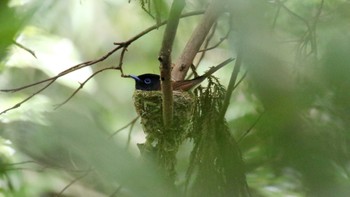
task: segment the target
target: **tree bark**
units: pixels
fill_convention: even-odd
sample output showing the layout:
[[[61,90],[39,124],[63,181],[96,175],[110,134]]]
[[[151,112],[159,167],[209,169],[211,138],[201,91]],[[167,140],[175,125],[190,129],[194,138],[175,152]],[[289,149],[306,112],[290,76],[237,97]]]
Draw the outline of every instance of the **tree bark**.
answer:
[[[158,60],[160,61],[160,68],[161,82],[162,96],[163,118],[164,127],[168,128],[171,126],[173,117],[173,95],[172,90],[171,69],[172,71],[171,64],[172,66],[171,56],[172,48],[177,29],[180,17],[181,17],[181,13],[185,5],[185,0],[174,0],[172,4],[169,16],[168,23],[165,30],[162,45],[159,56]]]
[[[186,45],[173,69],[172,76],[173,80],[178,81],[184,79],[194,59],[206,37],[212,26],[217,19],[219,15],[223,12],[224,6],[223,1],[212,1],[212,2],[207,9],[203,17],[190,38]]]

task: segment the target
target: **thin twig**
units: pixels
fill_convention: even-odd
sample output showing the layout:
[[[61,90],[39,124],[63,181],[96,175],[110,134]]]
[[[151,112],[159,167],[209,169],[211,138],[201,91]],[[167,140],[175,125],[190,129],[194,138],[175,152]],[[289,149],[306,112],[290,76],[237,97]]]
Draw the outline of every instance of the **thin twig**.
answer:
[[[80,83],[80,86],[65,100],[61,103],[56,105],[55,108],[56,109],[60,107],[65,104],[77,94],[84,86],[88,81],[98,74],[104,71],[113,69],[118,70],[120,70],[120,67],[107,67],[109,68],[104,68],[99,70],[95,72],[87,78],[84,82]]]
[[[321,15],[324,4],[324,0],[321,0],[321,1],[318,11],[315,16],[315,17],[314,21],[312,25],[315,29],[317,23],[318,23],[320,16]]]
[[[232,72],[229,84],[227,90],[222,108],[220,113],[219,120],[223,119],[225,115],[228,108],[233,90],[235,89],[237,77],[238,77],[238,73],[240,72],[242,57],[241,49],[239,49],[238,52],[236,61]]]
[[[217,43],[210,47],[208,47],[198,51],[198,52],[202,52],[212,50],[218,47],[221,43],[227,39],[231,31],[231,29],[229,29],[226,34],[222,37],[220,39]]]
[[[276,11],[274,19],[272,25],[272,29],[274,29],[276,25],[278,16],[279,16],[281,8],[281,5],[280,4],[276,5],[278,6]]]
[[[242,134],[237,141],[239,143],[245,138],[256,125],[260,120],[265,112],[264,110],[264,112],[259,115],[259,116],[255,121],[245,132],[245,133]]]
[[[56,79],[54,79],[42,88],[32,94],[23,100],[19,102],[13,106],[2,111],[0,114],[1,115],[11,110],[15,109],[19,107],[24,103],[32,98],[36,95],[43,91],[44,90],[48,87],[54,82],[55,82]]]
[[[307,29],[307,30],[303,36],[303,44],[302,42],[299,48],[301,49],[299,50],[307,50],[306,47],[309,42],[311,43],[311,49],[310,53],[314,52],[315,50],[314,41],[313,43],[314,37],[313,29],[309,22],[304,18],[288,8],[284,3],[279,0],[276,0],[276,1],[280,6],[282,8],[288,12],[286,13],[288,13],[301,21],[306,25]],[[308,55],[309,54],[305,55],[308,56]]]
[[[233,89],[233,91],[239,86],[242,81],[243,83],[243,81],[245,78],[247,74],[247,70],[239,80],[238,80]]]
[[[316,36],[316,25],[322,12],[323,7],[324,3],[324,0],[321,0],[321,2],[317,12],[314,18],[314,22],[311,24],[305,19],[299,15],[292,11],[281,2],[278,0],[277,1],[281,7],[285,9],[287,12],[300,20],[306,25],[308,30],[307,31],[303,36],[303,44],[302,42],[299,48],[301,52],[302,53],[306,54],[305,56],[307,57],[312,54],[314,54],[315,58],[317,58],[318,51],[317,47]],[[307,44],[310,43],[311,48],[309,52],[307,52]]]
[[[196,78],[198,76],[196,72],[196,70],[198,67],[200,63],[204,58],[206,53],[206,51],[205,49],[208,48],[209,44],[215,33],[217,28],[217,22],[215,22],[213,26],[211,31],[207,37],[207,38],[204,43],[204,49],[205,50],[199,50],[198,53],[201,52],[201,54],[197,63],[195,64],[197,65],[191,64],[190,67],[192,72],[187,76],[187,79],[190,79],[192,76],[193,74]]]
[[[131,141],[131,134],[134,127],[137,119],[136,119],[134,123],[130,125],[129,132],[128,131],[128,136],[126,144],[126,148],[127,150],[129,146]]]
[[[308,21],[296,13],[291,10],[286,6],[285,5],[284,3],[279,0],[276,0],[277,3],[291,15],[297,18],[301,21],[306,25],[308,29],[312,29],[311,28]]]
[[[5,171],[20,170],[33,170],[33,169],[22,167],[16,167],[14,166],[29,164],[35,164],[40,165],[39,163],[35,161],[29,160],[30,161],[25,161],[14,163],[7,163],[3,165],[3,170]]]
[[[133,42],[135,41],[146,34],[154,30],[155,30],[164,25],[167,24],[168,21],[166,20],[160,23],[161,24],[156,24],[144,30],[127,41],[125,42]],[[192,16],[200,15],[204,13],[204,11],[200,11],[195,11],[183,14],[180,18],[184,18]],[[123,43],[124,42],[120,43],[116,42],[114,44],[118,45]]]
[[[212,50],[218,47],[222,42],[226,40],[226,37],[222,37],[224,38],[220,38],[220,39],[216,44],[212,46],[198,51],[198,52],[202,52]]]
[[[64,191],[65,191],[71,186],[78,181],[82,179],[88,175],[91,171],[92,170],[88,171],[82,175],[78,177],[73,180],[60,191],[56,196],[58,197],[62,195]]]
[[[121,128],[112,133],[109,137],[110,138],[111,138],[118,133],[123,130],[130,126],[133,126],[139,118],[141,116],[138,116],[136,117],[131,121],[127,124]]]
[[[17,88],[5,89],[1,89],[0,91],[3,92],[7,92],[12,93],[26,89],[34,86],[39,85],[43,83],[56,80],[58,77],[59,76],[56,76],[48,78],[44,80],[43,80],[33,83],[23,86]]]
[[[202,52],[201,53],[201,54],[195,66],[193,63],[190,66],[191,71],[192,71],[187,77],[187,79],[190,79],[192,76],[193,74],[196,78],[198,76],[196,72],[196,70],[198,67],[200,63],[204,58],[206,53],[206,50],[205,50],[208,46],[216,31],[217,25],[217,23],[215,22],[212,28],[212,30],[207,37],[207,38],[204,43],[204,50],[199,50],[198,53]]]
[[[88,66],[93,65],[100,62],[104,61],[106,59],[111,55],[118,50],[124,46],[119,45],[121,46],[116,47],[110,51],[105,55],[100,58],[97,59],[92,61],[88,61],[78,64],[63,71],[56,75],[56,76],[46,79],[30,84],[23,86],[17,88],[5,89],[0,90],[0,91],[5,92],[15,92],[32,87],[46,82],[51,81],[51,82],[57,80],[58,78],[68,74],[72,72]]]
[[[14,44],[20,48],[24,49],[26,51],[36,58],[37,58],[37,57],[34,51],[30,49],[27,47],[26,47],[23,45],[14,40],[13,39]]]
[[[119,65],[118,66],[121,73],[121,76],[124,77],[125,76],[123,71],[123,67],[122,67],[125,54],[126,50],[127,52],[127,47],[124,47],[121,53],[119,61]]]
[[[63,76],[74,71],[78,70],[87,66],[92,65],[105,60],[106,59],[116,51],[122,47],[120,45],[109,52],[105,55],[98,59],[93,61],[89,61],[82,63],[76,65],[63,71],[57,75],[53,77],[37,82],[24,86],[17,88],[1,90],[0,91],[7,92],[15,92],[31,87],[47,82],[50,82],[42,88],[32,94],[25,99],[11,107],[1,112],[0,115],[5,113],[11,110],[15,109],[19,107],[24,103],[32,98],[36,95],[43,91],[58,79],[58,78]]]
[[[189,79],[193,76],[191,75],[194,75],[194,77],[198,77],[199,76],[197,72],[196,71],[196,70],[198,66],[199,65],[196,66],[192,64],[191,64],[190,68],[192,72],[191,73],[188,77],[187,79]]]
[[[201,55],[196,65],[197,68],[199,64],[204,57],[205,55],[210,42],[214,36],[217,29],[217,23],[216,21],[213,25],[211,32],[210,32],[205,41],[204,44],[203,50],[199,50],[198,53],[201,52]]]
[[[229,29],[226,34],[222,37],[220,39],[217,43],[210,47],[208,47],[211,40],[216,30],[217,24],[218,23],[214,23],[213,29],[211,33],[208,36],[204,44],[204,45],[203,49],[199,50],[198,53],[202,52],[201,53],[201,56],[200,56],[198,61],[195,67],[192,63],[190,67],[192,72],[191,72],[187,78],[188,79],[190,79],[192,76],[193,74],[196,78],[198,76],[195,70],[196,70],[200,63],[204,57],[207,51],[214,49],[220,45],[223,41],[227,39],[231,31],[231,21],[229,24]]]
[[[317,13],[316,13],[314,21],[312,25],[311,26],[313,31],[311,32],[313,32],[312,41],[313,50],[315,54],[315,58],[317,58],[318,53],[316,37],[316,27],[319,20],[320,16],[321,15],[324,4],[324,0],[321,0],[321,2]]]

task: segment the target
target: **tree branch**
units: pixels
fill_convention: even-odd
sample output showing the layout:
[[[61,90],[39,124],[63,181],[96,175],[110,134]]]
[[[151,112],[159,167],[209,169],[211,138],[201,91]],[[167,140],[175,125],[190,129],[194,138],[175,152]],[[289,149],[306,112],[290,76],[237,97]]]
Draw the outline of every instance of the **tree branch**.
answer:
[[[197,52],[201,52],[203,53],[210,50],[217,48],[221,43],[227,39],[231,32],[231,29],[229,29],[226,34],[222,37],[220,39],[217,43],[210,47],[208,47],[208,46],[203,49],[202,49]]]
[[[2,111],[0,114],[1,115],[11,110],[15,109],[19,107],[24,103],[43,91],[56,81],[59,78],[63,76],[72,72],[88,66],[93,65],[99,62],[101,62],[108,58],[111,55],[118,50],[123,47],[127,47],[130,44],[130,42],[127,46],[123,45],[124,46],[120,45],[116,47],[105,55],[100,58],[96,60],[91,61],[87,61],[83,63],[78,64],[72,67],[65,70],[53,77],[37,82],[27,85],[17,88],[0,90],[0,91],[5,92],[15,92],[31,87],[47,82],[49,83],[43,87],[26,98],[13,106]]]
[[[51,81],[46,85],[42,88],[32,94],[20,102],[15,104],[15,105],[2,111],[1,113],[0,111],[0,115],[1,115],[11,110],[15,109],[19,107],[24,103],[32,98],[36,95],[43,91],[44,90],[52,84],[57,79],[58,78],[54,79]]]
[[[239,138],[237,141],[239,143],[243,142],[242,141],[250,132],[257,124],[260,120],[265,112],[264,110],[253,123]]]
[[[233,71],[232,72],[229,84],[227,90],[222,108],[220,114],[220,119],[223,119],[225,115],[230,102],[231,97],[232,93],[236,86],[236,82],[238,74],[240,70],[241,65],[242,57],[241,49],[239,49]]]
[[[13,43],[20,48],[21,48],[29,53],[34,57],[37,58],[37,57],[34,51],[23,45],[14,40],[13,39]]]
[[[106,67],[108,68],[104,68],[99,70],[95,72],[87,78],[84,82],[80,83],[79,87],[65,100],[61,103],[56,105],[55,108],[56,109],[60,107],[65,104],[77,94],[84,86],[88,81],[98,74],[104,71],[113,69],[116,70],[121,70],[121,67]]]
[[[173,71],[172,76],[175,81],[183,80],[185,78],[186,74],[192,63],[200,47],[204,41],[206,36],[210,30],[212,26],[218,17],[223,11],[224,7],[224,3],[221,1],[212,1],[212,2],[207,9],[203,17],[194,31],[191,37],[187,43],[175,66]]]
[[[216,31],[217,27],[217,23],[216,21],[211,29],[211,31],[207,37],[204,43],[204,47],[203,47],[204,49],[208,48],[209,44],[213,37]],[[204,51],[199,50],[198,53],[201,52],[201,54],[198,61],[195,66],[197,68],[202,60],[203,60],[206,54],[206,50],[202,50]]]
[[[136,117],[127,124],[114,132],[108,137],[111,138],[118,133],[123,130],[130,126],[131,130],[133,126],[140,117],[141,116],[138,116]]]
[[[86,177],[91,171],[88,171],[83,174],[79,176],[74,179],[59,192],[56,196],[61,196],[67,189],[78,181]]]
[[[50,78],[45,79],[34,83],[23,86],[17,88],[7,89],[1,89],[0,91],[5,92],[16,92],[25,89],[47,82],[52,82],[63,76],[72,72],[88,66],[93,65],[100,62],[104,61],[106,59],[115,52],[121,48],[125,47],[121,45],[117,46],[119,47],[116,47],[110,51],[105,55],[95,60],[92,60],[81,63],[71,67],[61,72],[55,76]]]
[[[163,122],[165,127],[167,128],[172,125],[173,113],[173,97],[172,90],[171,69],[172,71],[171,64],[172,64],[171,60],[171,56],[172,48],[176,33],[181,13],[185,5],[185,0],[174,0],[172,4],[167,25],[164,34],[162,45],[159,56],[158,61],[159,59],[161,66],[160,65],[161,72],[160,70],[161,82],[162,97],[163,117]]]

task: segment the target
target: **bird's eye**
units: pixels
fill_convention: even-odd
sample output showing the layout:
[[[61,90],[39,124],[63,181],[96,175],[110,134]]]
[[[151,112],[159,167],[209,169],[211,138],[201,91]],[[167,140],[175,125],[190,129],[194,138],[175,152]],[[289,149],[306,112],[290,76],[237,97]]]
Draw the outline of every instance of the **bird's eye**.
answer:
[[[151,84],[151,79],[147,78],[144,80],[145,85],[146,84]]]

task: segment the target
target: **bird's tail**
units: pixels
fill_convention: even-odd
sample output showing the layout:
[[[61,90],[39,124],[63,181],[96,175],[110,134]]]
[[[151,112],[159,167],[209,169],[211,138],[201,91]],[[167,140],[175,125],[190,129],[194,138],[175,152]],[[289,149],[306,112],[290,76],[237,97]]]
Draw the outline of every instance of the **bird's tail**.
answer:
[[[211,68],[204,74],[200,76],[190,80],[178,81],[177,81],[173,83],[173,90],[178,90],[187,91],[193,89],[204,80],[218,70],[230,62],[234,60],[234,58],[229,58],[217,66]]]

